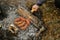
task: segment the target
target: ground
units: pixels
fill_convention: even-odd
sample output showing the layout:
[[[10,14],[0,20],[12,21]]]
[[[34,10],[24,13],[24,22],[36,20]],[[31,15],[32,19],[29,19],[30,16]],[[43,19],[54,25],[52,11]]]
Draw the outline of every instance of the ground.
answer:
[[[42,36],[42,40],[60,40],[60,11],[59,13],[60,10],[59,9],[55,7],[54,2],[54,0],[47,0],[47,2],[43,4],[40,8],[42,10],[43,14],[43,18],[42,18],[45,24],[45,27],[48,29],[44,32],[43,32]],[[33,4],[31,0],[30,3],[26,2],[28,3],[27,7],[31,7],[31,2],[33,6],[34,2]],[[36,1],[35,0],[35,2],[36,2]],[[30,4],[30,5],[29,6],[29,4]]]
[[[43,33],[41,34],[42,40],[60,40],[60,12],[59,13],[60,9],[56,8],[54,4],[54,0],[47,0],[47,2],[43,4],[42,6],[40,6],[40,8],[43,13],[43,16],[42,18],[45,24],[46,31],[43,32]],[[12,5],[13,4],[13,6],[16,6],[17,7],[18,5],[16,5],[20,3],[23,7],[25,7],[25,8],[31,8],[32,5],[36,3],[36,0],[33,0],[33,1],[32,0],[21,0],[21,1],[18,0],[17,2],[16,0],[10,0],[8,2],[5,2],[8,5],[9,2],[9,5]],[[13,1],[12,3],[11,1]],[[1,4],[3,4],[2,2]],[[20,2],[23,1],[23,2]],[[0,1],[1,2],[1,0]],[[25,1],[27,1],[25,2]],[[35,1],[33,2],[33,1]],[[6,0],[5,1],[6,1]],[[14,3],[15,2],[15,3]]]

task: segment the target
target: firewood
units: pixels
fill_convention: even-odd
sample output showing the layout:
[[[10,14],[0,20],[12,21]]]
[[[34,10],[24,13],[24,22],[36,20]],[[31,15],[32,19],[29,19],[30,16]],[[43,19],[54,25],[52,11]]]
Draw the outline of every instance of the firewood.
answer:
[[[26,18],[30,19],[32,24],[37,28],[39,28],[39,27],[41,24],[41,22],[39,18],[35,16],[27,10],[25,8],[21,7],[17,9],[18,14],[23,17]]]

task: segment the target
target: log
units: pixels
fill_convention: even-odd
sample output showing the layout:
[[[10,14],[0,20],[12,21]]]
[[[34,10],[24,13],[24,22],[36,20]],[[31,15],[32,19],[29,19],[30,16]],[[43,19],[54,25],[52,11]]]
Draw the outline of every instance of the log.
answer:
[[[23,17],[26,18],[30,19],[32,24],[37,28],[40,28],[38,27],[42,24],[41,23],[40,19],[35,16],[30,12],[24,8],[22,7],[21,7],[17,9],[18,14]]]

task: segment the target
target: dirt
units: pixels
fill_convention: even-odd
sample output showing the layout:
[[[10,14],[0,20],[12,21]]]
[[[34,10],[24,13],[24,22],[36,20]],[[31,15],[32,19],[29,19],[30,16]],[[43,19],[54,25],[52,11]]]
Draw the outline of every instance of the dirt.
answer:
[[[46,29],[45,31],[41,33],[41,35],[40,35],[40,39],[36,39],[34,38],[34,35],[37,29],[35,27],[33,27],[32,23],[31,26],[26,30],[25,31],[22,31],[22,30],[19,31],[17,36],[16,35],[15,36],[12,36],[13,34],[11,34],[9,31],[6,30],[8,27],[9,24],[13,23],[13,21],[16,18],[20,16],[18,14],[16,14],[16,10],[18,6],[20,6],[20,5],[23,6],[24,8],[28,9],[28,8],[31,8],[32,5],[35,4],[37,0],[34,0],[32,1],[32,0],[0,0],[0,5],[9,5],[7,6],[8,10],[7,10],[7,14],[8,15],[7,18],[4,18],[4,20],[0,21],[0,23],[2,23],[3,24],[3,27],[0,32],[1,35],[0,35],[0,38],[1,40],[60,40],[60,12],[59,11],[60,11],[60,9],[56,8],[54,4],[54,0],[47,0],[47,2],[43,4],[42,6],[40,6],[40,8],[43,13],[42,15],[42,18],[45,24],[44,24]],[[8,6],[10,6],[8,7]],[[5,32],[5,31],[7,31]],[[28,35],[30,35],[28,36]],[[2,36],[4,36],[2,37]],[[33,1],[34,1],[34,2]],[[3,34],[4,33],[4,34]],[[11,37],[10,37],[11,36]]]

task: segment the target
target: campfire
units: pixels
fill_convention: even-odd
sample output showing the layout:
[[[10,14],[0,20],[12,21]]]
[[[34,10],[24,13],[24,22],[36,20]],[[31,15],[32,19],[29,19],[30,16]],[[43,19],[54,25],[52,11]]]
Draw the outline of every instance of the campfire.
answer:
[[[38,21],[37,20],[40,20],[36,17],[37,19],[36,19],[37,23],[35,22],[35,18],[34,18],[35,16],[32,17],[29,15],[30,17],[27,16],[27,18],[30,18],[31,17],[31,19],[33,19],[32,21],[30,22],[30,20],[26,20],[25,18],[23,18],[23,16],[19,15],[19,13],[17,12],[17,8],[15,6],[7,5],[5,4],[0,6],[0,22],[2,24],[2,28],[1,28],[2,30],[1,31],[4,31],[2,33],[3,34],[3,37],[1,36],[2,38],[0,38],[1,40],[4,40],[4,38],[6,38],[6,40],[10,40],[10,39],[13,40],[13,39],[16,39],[16,40],[28,40],[29,39],[29,40],[34,40],[34,38],[39,38],[40,36],[36,37],[36,33],[37,35],[40,35],[41,32],[41,30],[43,31],[44,30],[44,27],[43,26],[41,30],[37,31],[38,29],[35,26],[39,26],[40,24],[38,24],[38,22],[41,23]],[[20,21],[17,22],[17,20],[16,19],[18,18],[19,19],[19,16],[21,20],[23,20],[23,23],[21,22],[22,24],[19,24]],[[17,32],[16,36],[14,35],[14,32],[16,33]],[[14,26],[11,26],[12,23]],[[28,11],[25,12],[25,13],[27,12],[28,13]],[[21,19],[21,16],[23,19]],[[15,23],[17,22],[18,24]],[[23,26],[22,24],[24,24]],[[16,31],[15,29],[17,29]],[[22,13],[23,11],[20,14]],[[22,25],[22,28],[21,25]],[[26,14],[25,15],[26,16]],[[3,21],[1,22],[1,21]],[[35,24],[33,25],[33,24]],[[26,25],[24,26],[24,25]],[[34,26],[34,25],[36,25]],[[23,29],[21,30],[21,29]],[[11,32],[11,31],[13,31]],[[14,38],[12,39],[12,38]],[[20,5],[19,5],[20,6]],[[23,8],[23,7],[22,7]],[[24,13],[23,13],[24,14]],[[33,18],[34,18],[34,19]],[[24,20],[23,19],[24,19]],[[16,21],[15,21],[16,20]],[[42,24],[41,24],[42,25]],[[39,32],[40,31],[40,32]],[[3,34],[4,33],[4,34]],[[12,34],[13,34],[13,35]]]

